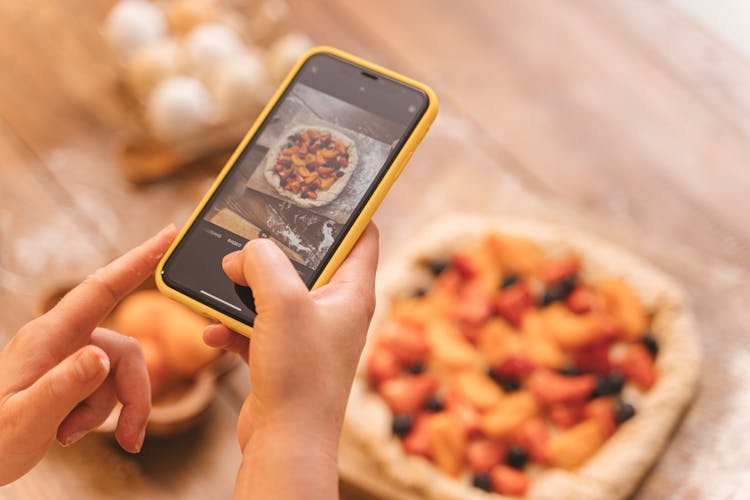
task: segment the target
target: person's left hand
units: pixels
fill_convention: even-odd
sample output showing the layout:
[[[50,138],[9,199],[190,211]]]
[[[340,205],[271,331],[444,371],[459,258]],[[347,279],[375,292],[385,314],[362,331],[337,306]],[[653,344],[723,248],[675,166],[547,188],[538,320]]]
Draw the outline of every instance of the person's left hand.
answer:
[[[66,295],[53,309],[22,327],[0,353],[0,485],[12,482],[38,463],[56,438],[64,445],[70,445],[105,420],[118,400],[123,404],[115,435],[121,446],[129,452],[140,452],[150,409],[150,383],[138,341],[97,326],[120,300],[149,276],[176,235],[176,228],[170,227],[93,274]]]

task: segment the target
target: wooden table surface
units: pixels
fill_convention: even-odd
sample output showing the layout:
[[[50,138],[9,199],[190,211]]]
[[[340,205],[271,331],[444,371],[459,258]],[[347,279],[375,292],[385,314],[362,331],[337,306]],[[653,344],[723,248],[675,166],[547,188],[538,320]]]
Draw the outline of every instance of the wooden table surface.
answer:
[[[672,273],[688,289],[703,336],[705,359],[700,393],[662,459],[640,487],[637,498],[744,498],[741,482],[750,466],[750,444],[746,431],[749,410],[750,342],[750,195],[750,65],[663,2],[640,0],[553,2],[534,0],[396,1],[290,0],[296,26],[317,42],[336,45],[430,83],[439,94],[443,106],[438,121],[376,216],[382,235],[382,260],[424,223],[440,213],[463,210],[530,215],[590,229],[638,253]],[[0,0],[0,345],[37,312],[40,302],[53,288],[77,280],[171,221],[181,224],[210,183],[211,172],[200,171],[145,187],[133,187],[123,179],[113,156],[128,117],[117,79],[117,67],[100,38],[99,28],[111,1],[69,0],[55,2]],[[56,447],[32,473],[0,491],[2,498],[229,498],[240,457],[234,437],[235,420],[247,387],[246,371],[240,369],[224,383],[206,423],[186,438],[148,442],[141,457],[126,456],[106,440],[91,436],[69,449]],[[360,497],[348,485],[344,498]]]

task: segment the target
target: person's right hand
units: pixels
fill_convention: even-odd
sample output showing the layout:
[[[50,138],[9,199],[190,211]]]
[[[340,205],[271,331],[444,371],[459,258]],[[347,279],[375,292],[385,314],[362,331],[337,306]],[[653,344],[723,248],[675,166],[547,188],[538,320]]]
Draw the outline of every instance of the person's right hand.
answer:
[[[223,347],[241,354],[249,363],[252,391],[243,406],[238,425],[239,440],[245,456],[245,466],[238,479],[237,496],[260,498],[335,498],[337,490],[337,449],[345,408],[374,307],[374,282],[378,256],[378,234],[375,226],[370,224],[347,258],[327,285],[309,292],[286,255],[269,239],[251,240],[242,250],[226,256],[223,265],[226,274],[237,284],[250,286],[253,291],[257,313],[252,334],[252,342],[220,325],[209,326],[204,333],[205,342],[214,347]]]

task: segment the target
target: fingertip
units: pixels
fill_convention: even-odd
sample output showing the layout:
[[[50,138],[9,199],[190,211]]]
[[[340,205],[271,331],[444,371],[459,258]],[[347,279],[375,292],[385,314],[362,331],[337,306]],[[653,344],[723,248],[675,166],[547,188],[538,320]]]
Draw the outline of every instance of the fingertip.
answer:
[[[223,325],[217,324],[210,325],[203,330],[203,339],[205,343],[211,347],[220,348],[225,346],[229,338],[227,329]]]
[[[76,375],[81,381],[86,383],[91,382],[100,378],[104,378],[109,374],[110,368],[110,361],[108,355],[100,348],[94,345],[88,345],[81,349],[77,358],[74,363],[74,368]]]

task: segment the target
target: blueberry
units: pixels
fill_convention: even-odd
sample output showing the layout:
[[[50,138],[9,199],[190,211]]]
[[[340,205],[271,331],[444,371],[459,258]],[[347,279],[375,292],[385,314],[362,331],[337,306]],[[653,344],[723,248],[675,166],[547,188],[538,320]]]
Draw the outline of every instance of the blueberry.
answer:
[[[617,371],[611,371],[606,377],[609,390],[609,394],[614,395],[619,394],[622,390],[626,381],[624,376],[621,372]]]
[[[270,236],[268,232],[264,230],[261,230],[258,235],[259,238],[269,238]]]
[[[520,389],[521,384],[518,380],[512,377],[507,377],[501,375],[493,369],[489,368],[487,372],[488,376],[499,385],[502,387],[505,392],[514,392]]]
[[[649,331],[645,336],[641,338],[641,342],[649,351],[653,357],[657,356],[659,351],[659,347],[657,341]]]
[[[521,447],[517,446],[513,446],[509,448],[506,457],[506,461],[509,466],[518,469],[523,469],[528,460],[528,455],[525,449]]]
[[[625,378],[623,374],[618,371],[613,371],[605,375],[598,375],[596,379],[596,385],[591,395],[591,398],[595,398],[603,396],[616,395],[622,391],[625,383]]]
[[[407,371],[411,374],[417,375],[423,373],[425,369],[424,364],[420,362],[417,362],[412,364],[408,366]]]
[[[582,370],[581,370],[572,364],[567,364],[564,366],[559,371],[560,374],[566,376],[578,376],[583,374]]]
[[[342,170],[337,170],[336,173],[336,177],[338,178],[343,177],[344,173]]]
[[[393,434],[397,436],[402,437],[406,436],[411,430],[413,424],[413,420],[412,416],[408,415],[395,415],[392,422],[392,430]]]
[[[427,289],[423,287],[418,287],[420,288],[415,289],[412,294],[412,297],[423,297],[428,294],[428,290]]]
[[[308,196],[307,192],[302,192],[301,195],[302,198],[304,199],[308,198]]]
[[[443,403],[440,397],[436,395],[434,395],[425,403],[424,408],[428,411],[435,413],[442,411],[444,407]]]
[[[502,283],[501,288],[505,289],[517,283],[519,278],[517,274],[511,272],[504,275]]]
[[[478,473],[473,476],[472,483],[473,486],[487,492],[492,492],[492,486],[490,477],[488,473]]]
[[[448,262],[444,260],[434,260],[432,261],[428,261],[426,264],[429,269],[432,273],[432,274],[436,276],[441,274],[448,266]]]
[[[621,424],[626,421],[633,417],[636,413],[634,406],[628,403],[618,400],[615,404],[614,409],[615,419],[617,424]]]
[[[576,285],[577,281],[577,276],[575,275],[565,276],[560,282],[550,286],[546,289],[540,302],[540,306],[544,307],[554,302],[563,300],[572,292]]]

